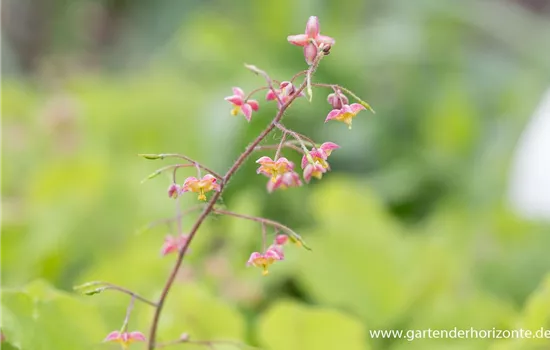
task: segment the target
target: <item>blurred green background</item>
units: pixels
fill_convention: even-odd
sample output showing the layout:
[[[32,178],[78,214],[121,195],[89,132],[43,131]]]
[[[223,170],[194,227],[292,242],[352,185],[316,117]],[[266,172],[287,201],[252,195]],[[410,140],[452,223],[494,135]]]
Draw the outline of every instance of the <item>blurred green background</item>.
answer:
[[[286,114],[284,124],[319,141],[333,141],[342,146],[331,155],[332,172],[309,186],[266,194],[265,177],[256,175],[253,159],[236,174],[223,198],[229,210],[276,219],[300,232],[314,251],[288,247],[286,261],[275,264],[265,279],[256,268],[244,268],[250,252],[261,249],[261,226],[227,217],[209,219],[197,235],[162,316],[159,340],[168,341],[187,331],[194,340],[232,339],[270,350],[465,349],[548,349],[550,339],[512,340],[477,339],[372,339],[369,329],[531,329],[550,328],[550,224],[522,219],[511,210],[506,199],[510,164],[516,142],[550,80],[550,3],[542,0],[441,0],[251,1],[6,0],[2,12],[2,327],[5,349],[117,349],[117,345],[100,343],[109,331],[121,328],[129,298],[113,291],[85,298],[74,293],[71,287],[94,279],[123,285],[151,299],[157,298],[176,256],[160,257],[159,250],[170,227],[160,226],[145,232],[141,229],[152,221],[174,216],[174,202],[165,195],[170,179],[163,175],[143,184],[139,181],[169,160],[142,160],[137,153],[182,152],[223,173],[276,112],[275,104],[263,102],[251,123],[229,114],[230,106],[224,99],[236,85],[248,92],[265,82],[242,67],[244,62],[256,65],[282,81],[306,67],[302,51],[286,42],[286,35],[301,33],[310,14],[320,17],[321,33],[336,38],[336,44],[315,75],[314,81],[345,85],[373,105],[378,114],[360,113],[350,132],[343,123],[322,123],[330,108],[325,101],[328,91],[315,89],[312,104],[301,98]],[[136,304],[129,328],[147,333],[152,314],[150,306]],[[182,205],[192,206],[196,196],[188,195]],[[287,150],[284,155],[297,163],[300,157]],[[237,349],[228,345],[215,345],[215,349]],[[192,215],[183,222],[187,229],[193,221]],[[279,133],[265,141],[276,144]],[[195,174],[185,169],[179,179]],[[188,344],[178,348],[199,348]]]

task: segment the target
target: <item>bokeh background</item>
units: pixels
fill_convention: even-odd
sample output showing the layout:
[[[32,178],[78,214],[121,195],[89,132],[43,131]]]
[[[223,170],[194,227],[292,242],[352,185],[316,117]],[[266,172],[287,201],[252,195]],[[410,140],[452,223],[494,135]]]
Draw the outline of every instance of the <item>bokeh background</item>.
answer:
[[[195,340],[231,339],[264,349],[280,350],[455,349],[549,349],[550,340],[438,339],[373,339],[368,331],[378,329],[550,329],[550,226],[548,221],[522,218],[511,207],[506,196],[515,146],[550,81],[550,3],[543,0],[352,0],[340,1],[246,0],[240,1],[6,0],[2,10],[2,329],[5,349],[116,349],[118,345],[100,343],[108,332],[120,328],[130,298],[112,291],[88,297],[77,295],[71,287],[92,280],[108,281],[131,289],[151,299],[157,298],[176,256],[159,256],[163,239],[174,227],[163,225],[144,231],[148,223],[175,215],[174,201],[167,197],[168,174],[141,184],[141,180],[170,160],[144,160],[136,154],[177,152],[186,154],[223,173],[277,111],[275,105],[262,102],[251,123],[229,114],[230,105],[222,99],[237,85],[248,91],[265,83],[242,65],[249,62],[269,72],[274,79],[285,80],[306,67],[300,48],[287,44],[286,35],[301,33],[310,14],[320,17],[322,32],[338,41],[315,75],[315,81],[345,85],[373,105],[378,114],[360,113],[350,131],[341,123],[322,123],[329,109],[324,90],[315,89],[312,104],[301,98],[286,114],[284,124],[319,141],[334,141],[342,146],[330,156],[332,171],[308,186],[267,195],[264,177],[256,175],[253,159],[233,178],[222,201],[232,211],[275,219],[297,230],[314,250],[310,252],[290,245],[285,262],[275,264],[265,279],[256,268],[244,268],[250,252],[261,249],[261,226],[229,217],[210,218],[199,232],[163,313],[159,337],[163,342],[187,333]],[[137,303],[130,321],[130,330],[148,331],[152,309]],[[186,196],[182,207],[193,206],[196,196]],[[284,155],[297,163],[300,157],[287,150]],[[239,347],[217,344],[212,348],[227,350]],[[275,144],[280,134],[274,134],[265,144]],[[192,214],[183,221],[187,229],[193,221]],[[195,175],[192,170],[184,170],[179,177]],[[178,348],[199,349],[186,343]]]

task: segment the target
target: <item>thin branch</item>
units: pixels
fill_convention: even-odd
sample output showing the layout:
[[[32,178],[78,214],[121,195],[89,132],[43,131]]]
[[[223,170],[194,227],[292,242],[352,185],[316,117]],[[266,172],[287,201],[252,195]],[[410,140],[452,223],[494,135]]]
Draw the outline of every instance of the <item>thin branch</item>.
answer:
[[[175,174],[178,168],[191,167],[195,166],[192,164],[171,164],[173,165],[168,165],[158,169],[154,172],[152,173],[143,180],[142,179],[142,183],[146,181],[156,177],[166,170],[173,169],[173,179],[175,184]]]
[[[302,75],[307,74],[308,70],[304,70],[302,71],[297,73],[292,77],[290,81],[291,83],[298,77]]]
[[[285,141],[287,133],[288,132],[284,131],[279,144],[277,148],[276,153],[274,159],[275,161],[279,158],[283,144]]]
[[[265,252],[265,243],[267,240],[267,233],[265,228],[265,224],[266,223],[262,222],[262,252]]]
[[[303,140],[307,141],[314,149],[316,147],[316,143],[310,138],[304,135],[287,128],[283,125],[280,123],[278,123],[277,126],[280,130],[289,134],[295,138],[302,146],[303,144]]]
[[[225,210],[219,209],[213,209],[213,212],[219,214],[231,216],[247,220],[258,222],[275,228],[285,232],[292,236],[296,241],[301,243],[306,249],[311,250],[304,242],[301,236],[294,231],[290,228],[276,221],[264,218],[245,215]]]
[[[75,290],[88,289],[95,286],[98,286],[98,288],[91,290],[83,291],[84,294],[91,295],[100,293],[106,290],[115,290],[131,296],[131,297],[154,307],[157,307],[157,303],[149,300],[130,290],[125,288],[108,282],[98,281],[92,281],[94,282],[89,282],[79,286],[74,287]]]
[[[263,76],[266,80],[268,84],[269,88],[274,94],[280,106],[284,105],[283,104],[283,103],[273,86],[273,81],[266,72],[260,69],[253,65],[251,65],[245,64],[245,67],[255,73]]]
[[[166,154],[151,155],[147,154],[141,154],[139,155],[148,159],[157,159],[174,158],[178,158],[186,160],[194,165],[199,167],[216,177],[221,180],[222,176],[216,172],[209,168],[194,160],[193,159],[181,154],[170,153]]]
[[[246,97],[244,100],[246,101],[252,97],[252,95],[260,91],[267,90],[271,89],[269,88],[271,87],[261,87],[256,89],[255,89],[250,92]]]
[[[260,146],[255,147],[255,151],[268,150],[275,150],[280,146],[278,145],[264,145]],[[305,152],[300,148],[290,143],[286,142],[283,146],[284,147],[292,149],[302,154]]]
[[[128,307],[127,309],[125,318],[123,324],[121,328],[121,333],[125,333],[127,331],[128,327],[128,325],[131,313],[133,309],[135,300],[135,296],[132,296]]]
[[[183,217],[187,214],[194,211],[205,208],[204,207],[204,205],[196,205],[181,212],[180,215],[175,216],[163,219],[156,220],[141,228],[136,232],[140,233],[146,231],[163,224],[169,224]]]

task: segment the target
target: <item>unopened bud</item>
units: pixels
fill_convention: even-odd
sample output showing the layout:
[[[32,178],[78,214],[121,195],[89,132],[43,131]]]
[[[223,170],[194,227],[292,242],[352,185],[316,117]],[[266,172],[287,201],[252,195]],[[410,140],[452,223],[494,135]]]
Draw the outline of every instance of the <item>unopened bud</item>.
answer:
[[[345,105],[349,104],[349,101],[347,97],[341,93],[330,93],[327,98],[327,102],[335,109],[340,109]]]
[[[181,190],[181,187],[178,185],[174,183],[172,183],[169,187],[167,193],[168,191],[168,196],[171,198],[177,198]]]

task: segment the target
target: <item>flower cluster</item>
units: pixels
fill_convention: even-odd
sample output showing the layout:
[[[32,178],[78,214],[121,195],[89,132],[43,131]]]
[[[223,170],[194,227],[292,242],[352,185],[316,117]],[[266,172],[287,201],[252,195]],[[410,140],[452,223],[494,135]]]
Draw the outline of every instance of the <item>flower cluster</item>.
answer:
[[[88,286],[102,285],[86,294],[93,295],[107,289],[112,289],[132,296],[121,331],[110,332],[103,341],[119,343],[124,350],[132,343],[146,341],[145,337],[140,331],[127,332],[128,324],[134,301],[140,301],[155,308],[150,335],[147,340],[149,349],[190,341],[187,333],[175,341],[159,344],[156,337],[162,307],[178,273],[187,249],[204,221],[213,213],[262,223],[263,247],[261,252],[252,252],[246,265],[259,267],[264,275],[268,275],[270,265],[285,259],[285,246],[290,242],[306,249],[310,249],[298,234],[288,227],[270,219],[249,216],[229,211],[218,205],[223,191],[235,173],[256,150],[276,149],[274,157],[263,156],[255,161],[258,165],[257,173],[267,177],[267,191],[271,193],[276,190],[302,186],[302,178],[305,183],[310,183],[312,178],[320,179],[331,169],[328,160],[332,152],[341,147],[332,141],[319,144],[307,136],[285,127],[282,122],[287,110],[296,99],[305,96],[305,90],[311,102],[313,87],[329,88],[332,92],[327,96],[327,102],[332,108],[325,119],[325,123],[332,120],[343,122],[351,129],[352,121],[360,111],[371,107],[351,91],[338,85],[313,83],[312,78],[323,57],[329,54],[335,40],[329,36],[321,35],[319,20],[314,15],[308,19],[304,34],[292,35],[286,37],[289,43],[303,48],[303,54],[308,67],[291,78],[283,81],[271,79],[267,73],[254,66],[246,65],[248,69],[265,78],[267,84],[246,94],[240,87],[232,87],[232,95],[224,98],[233,106],[230,113],[234,116],[242,114],[249,123],[254,112],[259,111],[259,101],[252,99],[254,93],[268,91],[264,98],[268,101],[277,101],[277,112],[268,125],[244,151],[223,175],[184,155],[172,153],[164,154],[142,154],[145,159],[163,159],[171,157],[188,163],[169,165],[159,169],[147,178],[152,178],[167,170],[172,170],[172,182],[167,191],[168,197],[178,199],[186,192],[196,193],[199,201],[210,201],[205,205],[198,205],[185,211],[187,212],[198,209],[202,211],[186,235],[182,231],[182,212],[180,206],[180,200],[176,200],[177,212],[175,217],[161,220],[162,223],[178,221],[177,232],[166,236],[160,250],[162,256],[174,253],[178,253],[178,258],[158,300],[153,301],[125,288],[102,282],[90,282]],[[298,173],[294,163],[282,155],[283,150],[292,149],[301,155],[300,167],[303,175]],[[195,168],[197,172],[196,176],[187,177],[181,186],[177,181],[177,171],[181,168]],[[264,145],[268,135],[276,129],[282,132],[281,140],[275,145]],[[286,234],[277,234],[271,244],[266,244],[266,226]],[[355,99],[359,103],[351,103],[345,94]],[[304,78],[300,84],[293,84],[300,77]],[[207,175],[201,176],[203,170]]]

